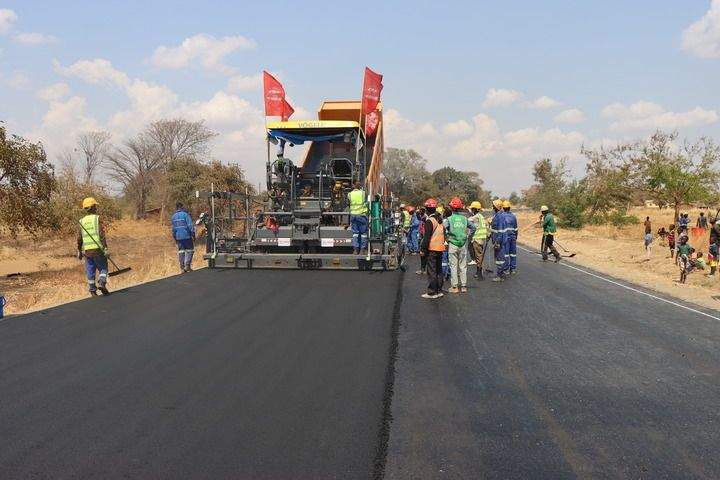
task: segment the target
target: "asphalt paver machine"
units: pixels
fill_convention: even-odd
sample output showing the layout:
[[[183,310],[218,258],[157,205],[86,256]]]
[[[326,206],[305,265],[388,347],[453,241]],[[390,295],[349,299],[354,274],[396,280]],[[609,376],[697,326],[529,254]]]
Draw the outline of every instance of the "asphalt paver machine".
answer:
[[[320,107],[317,120],[272,122],[267,124],[266,197],[259,203],[247,192],[199,191],[198,196],[209,199],[209,214],[202,219],[208,232],[206,259],[210,267],[221,268],[341,269],[348,270],[391,270],[403,267],[404,237],[393,215],[396,201],[381,173],[384,147],[383,138],[382,105],[378,108],[377,124],[372,133],[365,133],[365,122],[359,123],[361,105],[359,101],[326,101]],[[369,212],[369,246],[358,254],[353,254],[348,197],[355,182],[360,182],[368,196]],[[289,159],[288,149],[305,148],[298,164]]]

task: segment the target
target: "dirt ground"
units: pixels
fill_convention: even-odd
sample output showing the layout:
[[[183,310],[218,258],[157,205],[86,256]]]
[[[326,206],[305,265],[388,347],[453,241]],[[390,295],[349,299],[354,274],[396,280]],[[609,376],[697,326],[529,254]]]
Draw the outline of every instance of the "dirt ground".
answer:
[[[21,237],[16,240],[0,233],[0,295],[4,295],[8,302],[5,308],[5,314],[25,313],[88,297],[86,278],[82,262],[76,258],[76,241],[74,237],[47,239],[33,239],[29,237]],[[124,219],[113,224],[107,233],[109,249],[113,260],[122,268],[129,266],[133,269],[129,272],[109,279],[110,290],[123,288],[172,275],[179,274],[177,251],[168,226],[160,223],[156,220],[140,221]],[[205,265],[201,258],[204,251],[204,244],[199,240],[192,268],[201,268]]]
[[[555,238],[563,247],[578,254],[571,260],[566,260],[652,289],[695,304],[714,309],[720,310],[720,301],[712,297],[720,298],[720,292],[718,288],[718,274],[714,277],[705,277],[706,272],[696,271],[689,275],[686,284],[678,283],[680,270],[670,258],[667,242],[663,242],[655,233],[662,225],[667,229],[672,222],[673,211],[668,209],[648,208],[636,208],[630,212],[641,220],[640,224],[620,228],[612,226],[587,226],[579,230],[573,230],[560,228]],[[542,236],[541,227],[531,225],[539,219],[539,213],[517,212],[520,230],[519,242],[535,251],[539,250]],[[644,233],[643,223],[646,216],[650,216],[654,237],[651,258],[647,260],[643,241]],[[698,251],[707,255],[709,234],[706,232],[702,237],[694,238],[691,234],[690,243]],[[691,226],[694,226],[700,210],[687,210],[690,215]],[[704,211],[705,215],[714,215],[715,212]]]

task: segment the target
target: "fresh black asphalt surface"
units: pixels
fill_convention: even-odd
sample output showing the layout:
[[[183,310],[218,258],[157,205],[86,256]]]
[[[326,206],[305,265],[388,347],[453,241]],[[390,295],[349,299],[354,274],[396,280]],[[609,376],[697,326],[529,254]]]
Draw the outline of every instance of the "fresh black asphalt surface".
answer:
[[[185,479],[372,479],[381,442],[387,367],[391,343],[392,319],[401,273],[202,270],[115,293],[111,296],[73,303],[41,313],[11,318],[0,322],[0,479]]]
[[[536,256],[520,253],[520,274],[501,284],[470,280],[471,292],[430,302],[420,298],[426,278],[414,275],[416,258],[411,258],[409,272],[199,271],[38,313],[0,321],[0,479],[50,478],[247,479],[411,479],[720,478],[720,321],[649,298],[560,265],[540,262]]]

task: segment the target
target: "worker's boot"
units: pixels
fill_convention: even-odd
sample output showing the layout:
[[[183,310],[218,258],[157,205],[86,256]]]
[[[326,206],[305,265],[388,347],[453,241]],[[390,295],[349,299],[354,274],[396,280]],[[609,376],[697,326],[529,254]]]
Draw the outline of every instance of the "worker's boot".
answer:
[[[360,252],[359,249],[355,248],[353,250],[353,255],[359,255]]]
[[[460,293],[460,289],[457,287],[450,287],[450,289],[448,289],[448,293]]]
[[[492,282],[502,282],[504,281],[504,277],[500,276],[497,276],[492,279]]]
[[[104,296],[110,295],[110,293],[106,286],[107,285],[99,285],[98,288],[101,291]]]
[[[467,293],[468,290],[467,287],[463,286],[461,287],[460,288],[460,292],[463,293]]]
[[[98,296],[96,291],[90,291],[89,293],[91,297],[96,297]]]

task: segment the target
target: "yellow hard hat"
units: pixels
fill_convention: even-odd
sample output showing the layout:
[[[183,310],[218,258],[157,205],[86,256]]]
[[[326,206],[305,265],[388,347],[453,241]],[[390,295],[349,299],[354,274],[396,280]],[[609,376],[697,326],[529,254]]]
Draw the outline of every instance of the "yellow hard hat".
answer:
[[[499,210],[500,208],[501,210],[502,206],[503,203],[501,199],[494,199],[492,203],[495,208]]]
[[[84,209],[88,209],[94,206],[98,205],[98,204],[94,197],[88,197],[83,200],[82,204],[82,208]]]
[[[444,207],[442,206],[438,206],[436,209],[437,212],[441,214],[444,213]]]
[[[509,200],[504,200],[502,205],[504,209],[505,208],[510,208],[511,206],[511,204]]]
[[[545,212],[549,210],[549,209],[546,205],[542,205],[540,209],[541,212]]]
[[[470,204],[470,208],[473,209],[481,210],[482,208],[482,206],[480,202],[478,201],[474,201]]]

